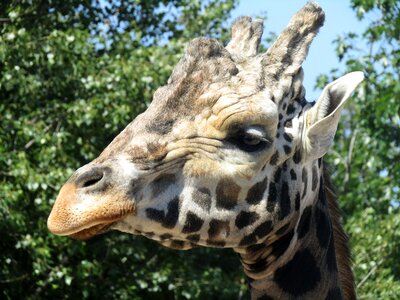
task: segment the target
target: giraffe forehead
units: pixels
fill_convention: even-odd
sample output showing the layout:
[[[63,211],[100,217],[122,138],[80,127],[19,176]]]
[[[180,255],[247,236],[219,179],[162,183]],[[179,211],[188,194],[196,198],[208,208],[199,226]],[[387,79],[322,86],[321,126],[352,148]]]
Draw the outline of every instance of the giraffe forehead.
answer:
[[[213,107],[213,114],[215,117],[215,126],[222,129],[229,128],[236,125],[262,125],[268,127],[273,127],[276,125],[278,116],[278,110],[276,104],[271,100],[272,98],[271,94],[267,91],[262,91],[251,95],[243,97],[239,95],[241,94],[222,96]]]
[[[201,64],[197,63],[195,67],[184,73],[179,70],[173,73],[167,85],[160,88],[155,92],[153,99],[148,109],[144,114],[150,121],[147,126],[148,130],[164,134],[169,132],[177,121],[192,119],[210,109],[216,115],[222,108],[233,107],[237,104],[253,103],[274,98],[271,93],[265,91],[274,87],[265,87],[265,79],[261,68],[260,57],[250,57],[240,61],[234,61],[229,58],[220,59],[210,58],[203,60]],[[253,106],[247,105],[242,107],[248,110]],[[271,103],[263,107],[271,107],[275,104]]]
[[[198,113],[194,114],[190,117],[182,118],[175,123],[172,129],[172,134],[177,138],[199,136],[210,137],[220,139],[224,138],[228,133],[233,132],[238,129],[256,125],[264,127],[273,134],[277,126],[278,118],[278,110],[276,105],[271,99],[270,94],[266,92],[262,92],[246,97],[241,96],[233,92],[231,92],[221,96],[215,101],[213,105],[204,107]]]

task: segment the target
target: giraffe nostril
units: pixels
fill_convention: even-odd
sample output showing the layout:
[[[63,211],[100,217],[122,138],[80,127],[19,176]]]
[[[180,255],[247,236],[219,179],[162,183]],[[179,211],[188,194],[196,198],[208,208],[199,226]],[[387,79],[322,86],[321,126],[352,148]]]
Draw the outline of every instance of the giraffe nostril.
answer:
[[[103,174],[99,174],[97,175],[93,178],[89,179],[85,182],[83,183],[82,187],[87,187],[92,186],[96,184],[98,182],[103,178]]]
[[[94,187],[98,186],[100,182],[101,182],[105,175],[105,169],[97,167],[95,167],[85,172],[78,177],[76,181],[76,184],[78,188],[85,188]]]

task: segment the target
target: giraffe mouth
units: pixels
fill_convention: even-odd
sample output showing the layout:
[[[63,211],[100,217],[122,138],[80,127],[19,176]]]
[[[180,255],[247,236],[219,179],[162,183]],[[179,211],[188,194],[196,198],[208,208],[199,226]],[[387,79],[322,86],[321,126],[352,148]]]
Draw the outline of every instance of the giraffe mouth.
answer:
[[[98,224],[90,227],[68,235],[70,237],[77,240],[86,240],[96,235],[98,235],[106,232],[110,230],[110,227],[116,222],[110,222],[112,223]]]
[[[132,212],[129,212],[116,217],[106,220],[94,222],[85,226],[81,226],[73,228],[71,228],[67,231],[61,231],[55,232],[54,230],[50,230],[54,233],[58,235],[67,236],[77,240],[86,240],[96,235],[102,234],[111,230],[114,224],[128,216]]]
[[[134,210],[130,210],[121,212],[116,216],[111,216],[102,220],[93,220],[90,222],[83,222],[76,226],[57,226],[58,219],[54,218],[49,218],[48,223],[48,227],[51,232],[57,235],[66,236],[79,240],[85,240],[97,235],[104,233],[111,230],[113,225],[124,218],[133,213]]]
[[[128,197],[117,192],[109,196],[98,197],[81,195],[75,184],[67,183],[62,188],[57,198],[47,221],[48,229],[54,234],[64,236],[68,236],[75,239],[84,240],[96,235],[103,233],[109,230],[114,223],[125,218],[130,214],[134,214],[136,209],[135,202]]]

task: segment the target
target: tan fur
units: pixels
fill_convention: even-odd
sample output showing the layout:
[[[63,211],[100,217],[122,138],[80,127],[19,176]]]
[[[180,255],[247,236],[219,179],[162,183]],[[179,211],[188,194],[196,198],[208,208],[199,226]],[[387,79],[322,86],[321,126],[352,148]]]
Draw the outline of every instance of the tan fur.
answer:
[[[289,24],[279,36],[278,38],[265,54],[262,63],[268,68],[270,73],[284,73],[290,75],[296,74],[300,68],[308,52],[309,47],[312,41],[318,32],[319,28],[324,25],[325,15],[321,7],[314,3],[310,2],[297,13],[294,15]]]
[[[340,209],[338,205],[335,189],[331,181],[329,172],[325,166],[324,168],[324,175],[325,191],[328,203],[329,211],[333,227],[335,250],[338,268],[340,282],[344,297],[347,300],[352,300],[356,299],[354,276],[350,266],[352,265],[350,251],[348,245],[348,237],[343,228]]]
[[[76,184],[67,182],[62,188],[58,196],[48,219],[48,227],[51,232],[60,235],[71,235],[76,238],[81,239],[85,239],[100,233],[112,223],[122,219],[128,215],[134,213],[135,209],[135,204],[125,195],[117,191],[109,191],[110,194],[99,199],[82,198],[78,196]]]

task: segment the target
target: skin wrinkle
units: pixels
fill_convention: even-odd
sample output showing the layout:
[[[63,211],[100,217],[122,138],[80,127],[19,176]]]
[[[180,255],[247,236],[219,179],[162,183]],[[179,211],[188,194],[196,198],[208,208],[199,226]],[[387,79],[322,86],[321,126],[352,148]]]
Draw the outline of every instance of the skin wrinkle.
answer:
[[[191,145],[189,146],[192,147],[192,145],[202,146],[206,146],[208,148],[218,149],[218,148],[222,147],[223,143],[219,140],[211,138],[201,138],[193,137],[195,138],[185,139],[181,139],[168,145],[168,152],[170,152],[177,149],[181,149],[187,145]],[[211,153],[213,152],[211,151],[206,151]]]
[[[214,127],[218,130],[225,132],[227,132],[229,127],[229,125],[224,125],[227,124],[232,124],[233,122],[228,121],[232,118],[236,117],[236,119],[242,114],[247,114],[246,105],[243,105],[243,103],[240,107],[234,108],[236,109],[223,115],[223,117],[219,116],[219,117],[217,120],[219,121],[214,123]]]
[[[215,159],[215,155],[212,155],[217,153],[218,148],[222,147],[222,143],[214,143],[214,145],[210,145],[210,144],[205,142],[209,140],[204,139],[203,141],[193,141],[190,139],[186,139],[175,142],[169,145],[169,156],[166,157],[170,160],[174,159],[174,153],[178,153],[180,157],[187,157],[187,159],[190,159],[190,156],[196,156],[196,154],[202,154],[202,156],[211,159]],[[210,141],[216,141],[211,139],[210,139]]]
[[[232,106],[233,105],[241,104],[240,100],[242,100],[247,97],[239,97],[236,93],[232,92],[230,94],[224,95],[220,95],[220,96],[212,107],[210,111],[214,116],[218,116],[222,111]]]

